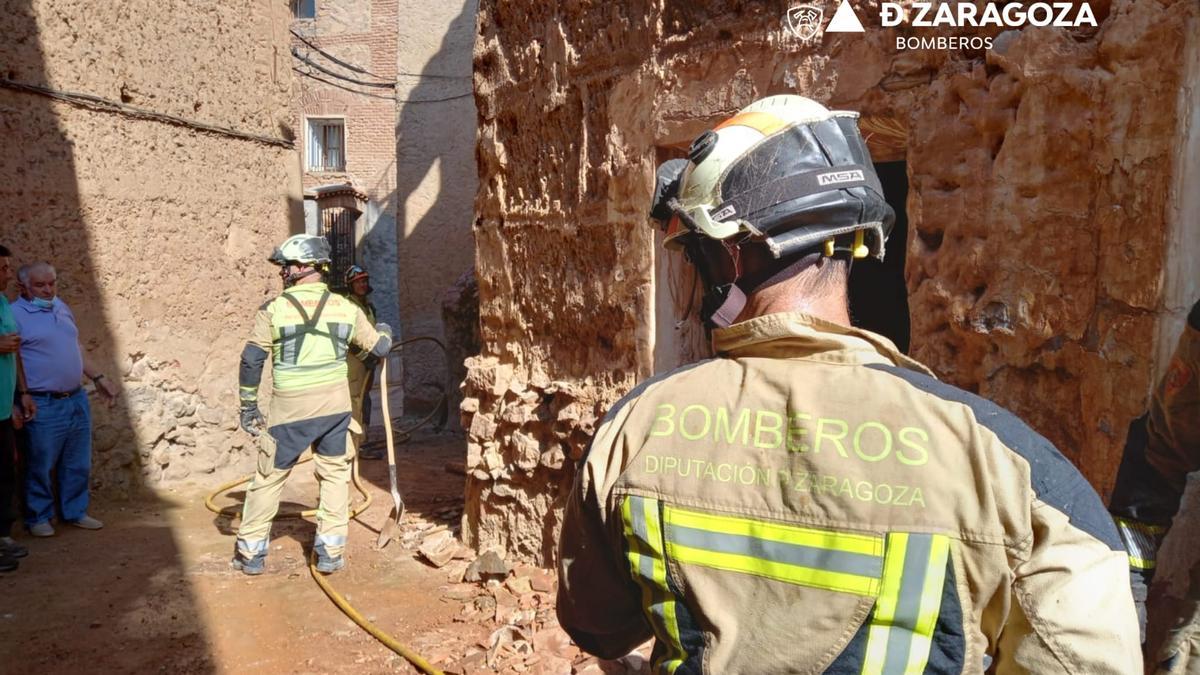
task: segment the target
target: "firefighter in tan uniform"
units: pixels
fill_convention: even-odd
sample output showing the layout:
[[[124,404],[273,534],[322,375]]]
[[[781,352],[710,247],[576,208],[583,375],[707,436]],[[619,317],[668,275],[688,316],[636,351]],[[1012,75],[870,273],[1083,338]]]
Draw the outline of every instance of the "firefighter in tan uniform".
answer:
[[[1014,416],[986,400],[940,382],[881,336],[849,327],[846,283],[852,259],[881,256],[895,216],[885,201],[853,113],[831,112],[809,99],[780,95],[757,102],[694,142],[688,158],[661,166],[653,218],[667,222],[667,244],[683,249],[708,291],[701,313],[712,326],[716,357],[645,382],[614,406],[596,433],[567,504],[560,550],[559,620],[581,648],[605,658],[617,658],[653,635],[655,673],[1135,673],[1139,669],[1138,630],[1121,542],[1099,498],[1067,459]]]
[[[351,471],[352,448],[348,435],[351,418],[351,399],[347,382],[347,351],[351,344],[379,355],[386,354],[391,345],[390,328],[384,324],[372,326],[359,307],[342,296],[331,293],[321,278],[330,261],[329,243],[321,236],[297,235],[287,239],[269,258],[279,266],[286,290],[259,309],[252,334],[243,351],[239,373],[242,429],[260,438],[257,471],[247,492],[233,565],[248,575],[264,572],[271,524],[278,509],[280,494],[292,468],[305,450],[312,449],[320,491],[315,544],[318,571],[330,574],[342,568],[348,528],[348,483]],[[256,396],[267,356],[272,359],[272,395],[267,421],[259,411]]]
[[[378,450],[369,454],[362,450],[370,424],[371,400],[369,395],[374,373],[374,368],[379,358],[369,350],[362,349],[352,344],[349,349],[349,356],[346,360],[348,372],[348,384],[350,391],[352,407],[352,418],[350,430],[355,454],[365,459],[380,459],[383,455],[382,451]],[[349,291],[346,297],[361,309],[369,322],[373,325],[376,321],[376,309],[368,297],[372,290],[368,272],[359,265],[352,265],[345,273],[345,281]]]
[[[1154,391],[1148,413],[1131,424],[1122,461],[1110,506],[1127,549],[1134,592],[1144,619],[1144,601],[1157,564],[1157,551],[1179,507],[1188,474],[1200,470],[1200,301],[1191,308],[1186,326],[1165,374]],[[1200,570],[1193,570],[1191,587],[1181,615],[1172,622],[1174,629],[1155,659],[1160,673],[1200,675]]]

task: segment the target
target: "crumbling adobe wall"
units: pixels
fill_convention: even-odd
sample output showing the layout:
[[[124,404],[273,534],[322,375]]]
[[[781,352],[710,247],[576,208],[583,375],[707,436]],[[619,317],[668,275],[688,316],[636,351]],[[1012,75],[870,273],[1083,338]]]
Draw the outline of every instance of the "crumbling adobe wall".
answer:
[[[59,294],[74,310],[85,348],[105,373],[123,387],[122,402],[110,411],[93,395],[95,486],[119,490],[191,480],[211,482],[210,471],[225,474],[250,467],[248,437],[237,429],[237,363],[257,306],[279,290],[279,280],[264,258],[300,217],[298,160],[294,150],[76,106],[0,87],[0,133],[7,151],[0,154],[0,202],[4,207],[0,241],[13,250],[17,264],[46,259],[59,269]],[[291,76],[287,46],[288,5],[285,0],[251,4],[130,2],[98,3],[75,0],[7,1],[0,15],[0,78],[99,96],[142,108],[265,136],[286,134]]]
[[[1111,485],[1127,422],[1143,408],[1153,369],[1152,353],[1163,306],[1162,281],[1176,153],[1181,65],[1160,55],[1182,53],[1197,24],[1194,2],[1092,2],[1100,27],[978,31],[995,39],[991,51],[896,51],[894,31],[879,29],[877,3],[854,2],[868,30],[865,34],[826,34],[818,45],[803,45],[783,32],[784,3],[640,1],[587,7],[481,2],[476,59],[480,178],[476,235],[483,353],[469,362],[463,410],[469,436],[466,536],[476,547],[500,546],[521,557],[551,560],[562,499],[597,418],[638,380],[653,371],[653,335],[671,328],[653,326],[653,239],[645,218],[657,148],[684,147],[697,134],[761,95],[790,92],[856,111],[905,135],[910,182],[907,280],[911,297],[913,353],[945,379],[1007,405],[1060,446],[1102,492]],[[905,29],[915,35],[938,35],[938,29]],[[838,3],[823,2],[828,17]]]

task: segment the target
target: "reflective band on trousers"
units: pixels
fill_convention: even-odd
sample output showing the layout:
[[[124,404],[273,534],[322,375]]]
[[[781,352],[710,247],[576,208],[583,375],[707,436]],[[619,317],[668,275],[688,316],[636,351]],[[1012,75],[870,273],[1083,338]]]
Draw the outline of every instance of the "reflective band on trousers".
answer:
[[[795,584],[867,596],[879,594],[884,549],[882,536],[829,531],[729,516],[708,514],[665,506],[664,515],[667,526],[667,554],[680,562],[749,574]]]
[[[863,675],[906,675],[923,673],[927,664],[941,603],[950,546],[949,538],[944,535],[897,533],[888,533],[882,587],[870,620],[867,645],[862,670]]]
[[[1155,569],[1157,551],[1165,532],[1165,528],[1147,524],[1125,518],[1115,517],[1115,522],[1129,558],[1129,563],[1132,568],[1144,570]]]
[[[621,508],[624,532],[628,547],[627,556],[635,579],[642,590],[643,608],[660,643],[666,647],[665,654],[653,664],[655,672],[674,673],[687,655],[682,646],[677,615],[677,599],[668,585],[663,533],[658,501],[634,496],[624,498]]]

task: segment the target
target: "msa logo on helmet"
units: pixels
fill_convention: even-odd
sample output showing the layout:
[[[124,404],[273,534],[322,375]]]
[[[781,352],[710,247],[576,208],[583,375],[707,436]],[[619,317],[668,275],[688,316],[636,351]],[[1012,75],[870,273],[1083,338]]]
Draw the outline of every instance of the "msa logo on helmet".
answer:
[[[864,174],[862,170],[847,170],[843,171],[832,172],[818,175],[818,184],[821,186],[833,185],[854,182],[860,182],[864,180]]]

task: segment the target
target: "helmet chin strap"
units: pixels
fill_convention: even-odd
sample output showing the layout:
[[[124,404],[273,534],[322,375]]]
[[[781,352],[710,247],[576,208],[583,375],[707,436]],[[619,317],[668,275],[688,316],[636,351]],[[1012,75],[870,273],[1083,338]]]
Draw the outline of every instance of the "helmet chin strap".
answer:
[[[739,244],[727,244],[723,248],[728,251],[734,264],[735,278],[728,283],[714,283],[712,272],[705,258],[697,252],[693,261],[706,288],[701,310],[701,317],[710,328],[723,328],[733,324],[744,309],[750,295],[795,277],[806,267],[813,264],[822,256],[822,252],[812,252],[800,255],[764,280],[760,275],[758,279],[742,277],[737,251]],[[749,289],[743,291],[743,286]]]
[[[294,273],[285,272],[281,274],[285,288],[289,288],[293,286],[301,280],[315,274],[320,273],[314,268],[310,268],[306,272]],[[285,265],[284,270],[285,270],[292,265]]]
[[[733,324],[746,306],[749,295],[794,277],[805,267],[823,255],[821,251],[800,254],[792,261],[766,278],[745,278],[742,274],[740,248],[746,239],[735,241],[722,240],[720,249],[728,258],[729,266],[733,271],[732,279],[718,273],[719,267],[712,265],[702,243],[704,239],[700,229],[675,197],[668,202],[668,207],[692,233],[688,238],[690,242],[685,245],[686,254],[698,271],[705,290],[700,315],[705,324],[711,328],[723,328]],[[861,246],[863,234],[861,230],[856,233],[855,243],[865,250],[866,246]],[[831,257],[835,254],[830,240],[824,253]]]

